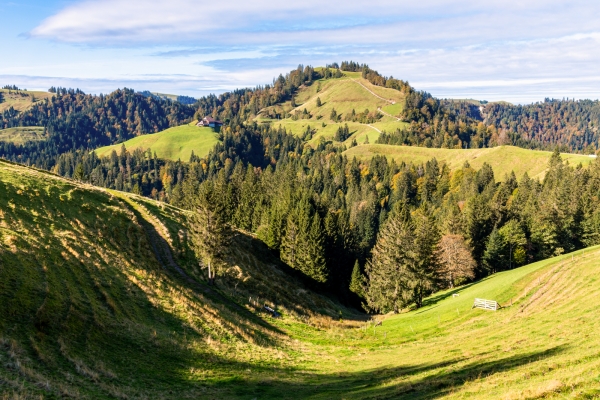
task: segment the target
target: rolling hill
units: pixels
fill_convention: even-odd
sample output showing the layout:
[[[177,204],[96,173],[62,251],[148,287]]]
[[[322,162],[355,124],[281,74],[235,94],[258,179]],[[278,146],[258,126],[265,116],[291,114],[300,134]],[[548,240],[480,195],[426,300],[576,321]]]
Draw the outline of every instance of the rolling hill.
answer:
[[[496,179],[501,180],[513,170],[519,179],[526,172],[533,178],[543,178],[552,152],[531,150],[510,146],[502,146],[480,149],[446,149],[376,144],[355,146],[347,150],[343,153],[350,158],[355,157],[362,160],[368,160],[377,155],[382,155],[394,160],[398,163],[402,162],[411,163],[425,163],[433,158],[446,163],[451,169],[460,168],[467,160],[471,166],[477,170],[481,168],[484,163],[490,164],[495,172]],[[575,154],[561,153],[562,158],[573,166],[580,163],[584,166],[589,165],[594,159],[593,157]]]
[[[492,275],[480,282],[438,293],[426,300],[423,308],[397,315],[375,316],[373,322],[312,291],[287,271],[262,243],[239,231],[223,275],[215,288],[206,286],[186,245],[185,211],[137,196],[84,185],[41,171],[0,161],[0,300],[0,390],[5,397],[144,398],[312,398],[401,399],[462,398],[594,398],[600,395],[600,341],[595,333],[600,329],[597,304],[600,246]],[[470,309],[475,297],[496,300],[504,307],[496,312]],[[279,308],[283,318],[273,319],[258,311],[264,303]]]
[[[341,78],[320,79],[313,82],[308,86],[302,86],[295,95],[294,100],[296,107],[292,106],[291,100],[262,110],[256,120],[261,123],[271,123],[274,127],[281,126],[296,135],[303,136],[309,126],[313,131],[311,143],[322,138],[332,140],[338,128],[347,124],[353,136],[346,140],[348,144],[354,139],[363,143],[368,135],[370,143],[375,141],[382,130],[392,131],[407,125],[396,117],[402,110],[403,94],[396,90],[373,85],[367,80],[362,78],[360,72],[344,72]],[[382,118],[372,124],[344,121],[345,117],[351,114],[353,109],[356,113],[361,113],[367,110],[374,112],[380,111]],[[341,121],[333,121],[330,117],[333,109],[341,117]],[[273,118],[274,115],[284,116],[291,115],[286,118]],[[292,118],[297,112],[301,119]],[[305,108],[310,117],[302,114]],[[321,107],[317,106],[317,99],[321,100]]]
[[[166,159],[174,161],[180,160],[188,162],[193,151],[197,156],[205,156],[214,146],[218,141],[218,135],[210,128],[197,127],[193,121],[192,123],[175,127],[153,134],[142,135],[122,143],[104,147],[95,150],[99,157],[109,156],[114,149],[118,153],[124,144],[128,151],[132,152],[136,149],[146,150],[150,149],[153,153],[156,152],[158,158]]]
[[[51,97],[55,95],[52,93],[40,91],[25,91],[21,90],[17,91],[14,90],[0,89],[0,91],[3,95],[4,101],[0,103],[0,113],[12,107],[13,108],[18,111],[24,111],[28,109],[37,102]]]
[[[278,348],[287,340],[279,329],[260,311],[265,303],[289,316],[306,320],[337,314],[341,307],[306,288],[300,280],[288,274],[283,266],[262,243],[241,232],[236,236],[228,262],[216,287],[206,285],[198,266],[186,243],[185,212],[144,198],[76,183],[48,173],[0,161],[0,332],[0,392],[5,396],[73,398],[192,398],[219,393],[231,397],[231,388],[221,389],[218,384],[244,379],[258,380],[263,371],[285,367],[290,361]]]

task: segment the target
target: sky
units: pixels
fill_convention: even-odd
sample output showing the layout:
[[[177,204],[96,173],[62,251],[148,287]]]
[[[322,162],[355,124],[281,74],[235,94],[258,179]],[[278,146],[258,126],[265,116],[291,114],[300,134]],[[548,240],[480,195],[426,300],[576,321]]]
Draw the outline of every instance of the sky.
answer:
[[[471,98],[490,101],[503,100],[518,104],[542,101],[546,98],[600,98],[600,2],[575,0],[478,0],[369,0],[234,1],[178,0],[0,0],[0,85],[14,84],[22,88],[47,90],[50,86],[79,88],[90,93],[107,93],[122,87],[195,97],[269,83],[278,75],[301,65],[323,66],[328,63],[352,60],[367,64],[384,75],[406,80],[414,87],[441,98]]]

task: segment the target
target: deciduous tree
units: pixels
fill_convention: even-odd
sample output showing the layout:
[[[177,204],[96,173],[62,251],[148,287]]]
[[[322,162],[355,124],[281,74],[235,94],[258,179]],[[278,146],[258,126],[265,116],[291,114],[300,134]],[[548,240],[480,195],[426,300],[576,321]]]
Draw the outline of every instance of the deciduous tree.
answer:
[[[467,278],[471,279],[475,277],[474,271],[476,264],[466,243],[462,236],[454,234],[447,234],[442,237],[438,245],[437,255],[440,263],[440,272],[447,282],[449,287],[453,288],[456,280],[463,278]]]

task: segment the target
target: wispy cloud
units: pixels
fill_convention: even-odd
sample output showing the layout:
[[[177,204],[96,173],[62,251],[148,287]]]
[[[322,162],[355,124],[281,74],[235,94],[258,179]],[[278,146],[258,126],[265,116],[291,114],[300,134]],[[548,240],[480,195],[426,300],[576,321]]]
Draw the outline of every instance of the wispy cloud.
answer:
[[[43,21],[29,33],[29,37],[82,46],[91,52],[115,49],[115,60],[103,62],[103,68],[83,78],[92,80],[109,77],[111,82],[153,82],[146,77],[154,73],[157,86],[165,84],[158,76],[182,73],[189,78],[169,81],[177,90],[185,88],[185,94],[195,94],[269,82],[274,75],[302,63],[316,65],[349,59],[367,63],[386,74],[409,80],[413,85],[443,97],[475,96],[492,100],[533,101],[549,96],[600,97],[597,67],[600,62],[600,3],[587,0],[487,0],[430,0],[423,3],[405,0],[339,1],[306,0],[299,2],[276,2],[271,0],[210,2],[193,0],[86,0],[71,4]],[[124,49],[135,49],[136,55],[128,58]]]
[[[470,0],[431,0],[427,2],[415,2],[392,0],[373,0],[368,2],[349,0],[278,2],[268,0],[238,1],[150,0],[88,0],[70,6],[48,18],[30,32],[31,36],[66,42],[96,44],[100,45],[169,42],[199,42],[203,44],[287,44],[296,42],[329,43],[389,43],[440,40],[445,42],[470,41],[474,39],[501,37],[509,39],[544,37],[549,31],[562,35],[597,24],[592,16],[600,10],[600,6],[588,1],[576,0],[568,2],[553,0],[524,2],[517,0],[490,0],[485,2]]]

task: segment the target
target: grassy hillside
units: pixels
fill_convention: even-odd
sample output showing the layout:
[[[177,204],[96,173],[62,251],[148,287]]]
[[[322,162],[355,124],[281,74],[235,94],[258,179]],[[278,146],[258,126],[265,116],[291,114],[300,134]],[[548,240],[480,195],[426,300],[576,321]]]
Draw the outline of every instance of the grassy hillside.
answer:
[[[310,363],[312,391],[306,397],[314,398],[407,399],[456,398],[497,399],[592,398],[600,397],[600,341],[596,335],[600,322],[596,316],[600,307],[594,299],[600,294],[598,281],[600,248],[596,247],[495,275],[479,283],[438,294],[428,300],[424,308],[401,315],[383,317],[383,324],[375,329],[371,323],[364,331],[335,329],[324,332],[310,332],[295,324],[288,329],[307,343],[305,357]],[[471,309],[475,297],[496,300],[505,307],[496,312]]]
[[[50,174],[0,161],[0,366],[0,392],[3,398],[125,398],[182,399],[189,398],[392,399],[473,398],[481,399],[592,398],[600,397],[600,323],[596,298],[600,297],[600,246],[494,275],[480,282],[437,294],[427,299],[423,308],[398,315],[376,316],[382,325],[367,324],[364,318],[309,290],[300,280],[291,276],[265,246],[248,235],[239,232],[217,288],[206,286],[186,244],[185,211],[136,196],[75,183]],[[505,307],[496,312],[470,309],[475,297],[496,300]],[[258,311],[263,304],[275,305],[284,316],[275,320]]]
[[[492,166],[497,179],[502,180],[507,173],[514,171],[519,178],[526,172],[533,178],[542,178],[547,168],[548,162],[552,153],[547,151],[536,151],[510,146],[503,146],[481,149],[447,149],[373,144],[368,145],[362,145],[348,149],[344,154],[350,158],[355,157],[359,159],[367,160],[376,155],[384,155],[398,162],[404,162],[423,163],[435,158],[448,164],[451,169],[461,167],[467,160],[474,169],[480,169],[485,161]],[[586,166],[594,160],[590,157],[582,155],[561,153],[563,159],[573,165],[581,163]]]
[[[0,113],[12,107],[16,110],[20,111],[24,111],[31,107],[36,102],[52,97],[54,94],[48,92],[36,91],[16,91],[4,89],[0,89],[5,100],[0,105]]]
[[[108,156],[114,149],[118,154],[123,144],[126,146],[127,150],[131,152],[137,148],[144,150],[150,149],[157,154],[158,157],[163,159],[189,161],[192,151],[199,156],[205,156],[214,146],[218,141],[218,135],[210,128],[205,128],[197,127],[194,122],[189,124],[167,129],[158,133],[139,136],[123,143],[110,146],[103,147],[96,150],[97,156]]]
[[[317,80],[309,86],[301,87],[295,97],[296,108],[292,106],[290,101],[268,108],[262,111],[258,121],[284,127],[296,135],[303,135],[309,125],[315,132],[312,143],[322,137],[331,141],[338,127],[343,126],[346,122],[335,122],[330,119],[331,110],[335,109],[338,115],[342,113],[342,119],[354,109],[358,113],[363,112],[367,109],[372,112],[382,109],[386,113],[380,121],[373,123],[371,127],[365,124],[347,122],[353,136],[347,140],[348,144],[354,139],[362,143],[368,134],[371,143],[376,140],[381,130],[392,131],[407,124],[394,117],[402,111],[403,94],[397,90],[376,86],[361,77],[361,73],[355,72],[344,72],[344,76],[340,78],[325,79]],[[300,119],[295,121],[290,118],[273,120],[264,117],[275,112],[284,115],[288,113],[294,114],[297,110],[301,112],[305,109],[313,116],[309,119]],[[317,107],[317,98],[321,99],[322,107]]]
[[[34,141],[45,140],[46,138],[44,135],[45,129],[42,127],[13,127],[15,128],[0,129],[0,142],[10,142],[16,144],[21,144],[28,141]]]
[[[232,385],[222,388],[224,383],[250,379],[256,387],[261,376],[274,367],[285,369],[293,358],[277,350],[287,339],[260,310],[267,303],[290,318],[321,318],[322,313],[337,315],[339,308],[328,299],[312,293],[299,281],[286,273],[281,264],[264,245],[241,233],[236,238],[225,269],[215,288],[206,286],[197,265],[186,244],[185,212],[139,197],[78,184],[49,174],[0,161],[0,332],[0,397],[38,398],[42,393],[51,398],[196,398],[203,396],[232,397]]]

